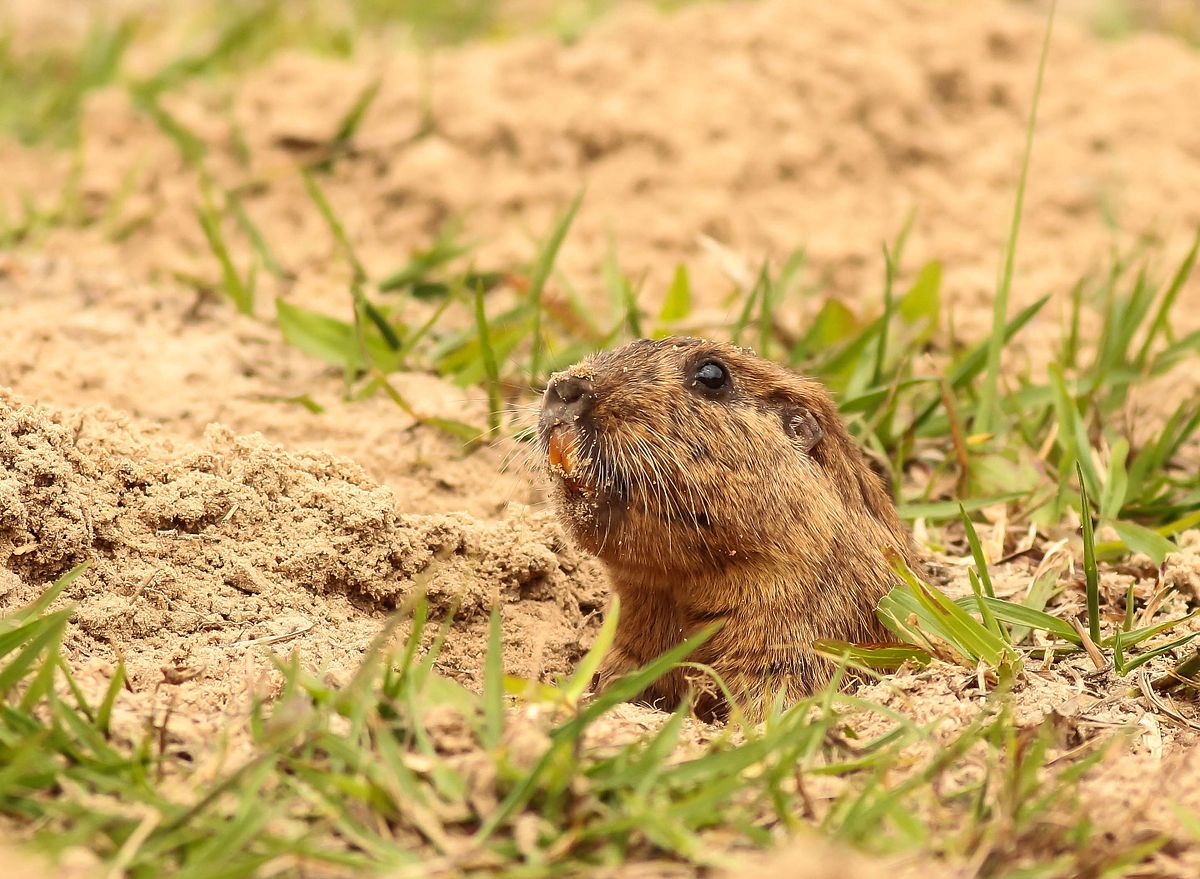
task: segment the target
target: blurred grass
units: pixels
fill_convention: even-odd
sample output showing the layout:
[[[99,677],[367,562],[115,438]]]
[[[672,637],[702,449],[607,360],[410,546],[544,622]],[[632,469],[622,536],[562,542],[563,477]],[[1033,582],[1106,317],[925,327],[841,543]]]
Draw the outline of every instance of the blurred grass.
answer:
[[[140,92],[157,94],[200,76],[235,75],[278,53],[295,50],[348,57],[365,40],[382,40],[408,47],[430,48],[475,39],[496,39],[527,31],[551,32],[568,41],[577,37],[592,23],[621,4],[642,3],[665,9],[714,0],[377,0],[201,0],[186,4],[109,5],[102,0],[88,7],[89,22],[77,32],[71,26],[71,16],[50,20],[28,14],[34,6],[18,3],[0,10],[0,130],[27,143],[71,144],[78,139],[81,103],[89,92],[117,82],[135,85]],[[1143,30],[1159,30],[1200,46],[1200,7],[1191,0],[1079,0],[1066,3],[1066,14],[1109,38],[1122,38]],[[129,62],[131,54],[139,57],[135,73]]]
[[[382,41],[410,48],[429,49],[472,39],[501,38],[522,32],[549,31],[568,41],[620,2],[645,2],[667,10],[696,0],[437,0],[201,0],[185,4],[107,5],[101,1],[88,9],[89,25],[77,34],[68,15],[61,20],[30,15],[31,6],[0,7],[0,130],[26,143],[72,144],[78,140],[82,102],[89,92],[116,83],[125,83],[141,95],[156,96],[198,77],[231,76],[265,62],[271,55],[294,50],[339,56],[350,56],[364,40]],[[130,65],[130,54],[138,55],[138,65]]]
[[[1191,0],[1074,0],[1065,4],[1065,11],[1081,20],[1095,33],[1104,38],[1118,40],[1141,31],[1154,31],[1174,36],[1191,45],[1200,47],[1200,5]]]
[[[81,103],[88,92],[113,82],[118,77],[124,53],[137,32],[133,21],[123,20],[112,26],[97,20],[77,46],[47,48],[42,50],[19,47],[14,36],[5,32],[0,18],[0,131],[6,132],[25,142],[48,141],[62,144],[77,137]]]

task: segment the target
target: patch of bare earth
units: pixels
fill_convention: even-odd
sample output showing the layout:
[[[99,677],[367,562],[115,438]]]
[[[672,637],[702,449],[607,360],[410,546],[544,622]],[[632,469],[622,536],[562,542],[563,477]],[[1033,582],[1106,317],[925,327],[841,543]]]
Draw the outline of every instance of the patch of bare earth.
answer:
[[[220,273],[196,221],[197,181],[172,142],[118,90],[89,100],[79,185],[88,226],[50,229],[34,248],[0,256],[0,387],[0,512],[0,609],[16,607],[80,560],[93,563],[65,597],[78,605],[66,648],[83,681],[98,685],[123,655],[133,687],[121,703],[127,724],[171,714],[172,747],[191,749],[241,716],[251,692],[272,687],[264,650],[297,651],[312,668],[337,676],[351,670],[390,611],[425,590],[436,612],[460,608],[441,666],[470,685],[477,677],[490,607],[503,606],[507,671],[541,679],[569,670],[593,637],[605,590],[597,565],[571,548],[541,506],[537,479],[501,465],[501,450],[463,451],[461,443],[419,425],[384,399],[339,403],[340,377],[282,343],[273,324],[241,316],[182,277],[215,285]],[[380,278],[458,217],[483,268],[527,259],[558,211],[586,184],[587,196],[560,263],[585,297],[601,297],[600,269],[611,244],[653,302],[680,261],[689,264],[705,319],[724,320],[729,279],[806,246],[814,283],[858,309],[873,305],[882,275],[880,248],[916,209],[906,268],[939,258],[959,332],[976,336],[991,322],[990,298],[1011,205],[1043,20],[1006,5],[869,0],[823,5],[769,1],[692,8],[668,18],[637,10],[612,17],[571,47],[536,38],[438,53],[428,95],[415,56],[379,45],[351,63],[285,56],[236,83],[196,83],[163,103],[207,145],[207,167],[223,188],[236,190],[286,270],[283,281],[260,272],[260,319],[275,295],[348,316],[347,269],[297,176],[297,164],[321,156],[341,117],[375,78],[381,88],[353,142],[321,180],[370,276]],[[1180,252],[1200,218],[1200,129],[1194,121],[1200,58],[1161,36],[1103,45],[1064,24],[1056,34],[1039,124],[1014,294],[1019,304],[1051,291],[1057,299],[1029,339],[1055,338],[1071,284],[1142,234],[1160,235],[1167,258]],[[1119,843],[1137,843],[1160,831],[1185,839],[1161,804],[1170,798],[1195,805],[1196,733],[1158,711],[1127,691],[1130,683],[1065,663],[1030,673],[1013,698],[1024,725],[1058,713],[1069,730],[1063,753],[1119,726],[1136,734],[1083,782],[1082,806]],[[982,696],[974,674],[940,665],[873,685],[863,695],[922,718],[946,716],[946,736],[971,719]],[[1,143],[0,205],[54,201],[68,177],[70,157]],[[484,422],[483,396],[416,373],[397,379],[421,414]],[[779,852],[763,871],[819,877],[833,857],[807,844]],[[1166,570],[1180,608],[1196,599],[1198,562],[1195,537]],[[1135,564],[1104,576],[1116,608],[1130,582],[1145,600],[1161,585],[1155,573]],[[1164,875],[1196,876],[1195,854],[1174,844],[1154,855]],[[633,708],[609,722],[612,741],[653,728],[655,713]],[[905,875],[901,866],[838,856],[841,876]],[[322,416],[264,399],[307,393],[328,407]],[[1031,571],[1018,562],[1006,568],[1012,591],[1027,586]],[[230,225],[235,262],[248,265],[251,245]],[[1186,320],[1200,312],[1195,281],[1180,294]],[[1195,376],[1182,376],[1163,397],[1196,392]],[[689,875],[678,865],[646,865],[643,875]],[[781,314],[799,324],[811,303],[794,303]],[[435,128],[419,138],[427,98]]]
[[[378,484],[353,462],[321,452],[287,450],[256,435],[239,437],[215,424],[195,446],[136,430],[123,415],[99,409],[58,412],[0,394],[0,553],[7,561],[0,580],[0,597],[7,608],[32,600],[43,586],[84,560],[92,564],[64,596],[77,604],[67,651],[84,676],[111,672],[114,655],[126,658],[136,705],[125,706],[146,716],[170,700],[174,718],[171,730],[191,746],[229,714],[244,710],[252,687],[265,684],[264,646],[297,651],[315,671],[336,675],[352,673],[388,612],[424,594],[436,618],[456,607],[457,632],[440,655],[443,671],[471,682],[481,666],[487,615],[496,603],[504,608],[508,670],[537,680],[568,672],[590,638],[605,590],[596,563],[572,550],[550,515],[515,506],[498,519],[480,520],[465,514],[405,513],[391,489]]]

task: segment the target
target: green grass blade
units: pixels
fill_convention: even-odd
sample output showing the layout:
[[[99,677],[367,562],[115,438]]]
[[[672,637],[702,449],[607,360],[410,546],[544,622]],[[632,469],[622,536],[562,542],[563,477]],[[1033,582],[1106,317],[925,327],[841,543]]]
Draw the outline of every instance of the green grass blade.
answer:
[[[185,54],[172,59],[152,76],[135,84],[135,90],[140,93],[155,96],[181,84],[185,81],[208,72],[229,61],[248,46],[259,32],[270,27],[270,21],[273,11],[270,6],[254,7],[242,14],[233,9],[234,15],[220,31],[210,46],[201,52]]]
[[[984,342],[973,347],[957,361],[950,371],[949,384],[952,390],[959,390],[975,379],[987,364],[990,342]],[[1021,311],[1005,325],[1002,337],[1003,345],[1007,343],[1037,315],[1050,300],[1050,295],[1045,295]],[[925,424],[942,403],[940,398],[935,398],[914,418],[907,432],[914,432]]]
[[[731,330],[731,339],[735,345],[741,345],[744,333],[749,325],[759,298],[765,294],[766,286],[766,275],[767,267],[765,263],[761,266],[754,285],[747,297],[739,314]]]
[[[440,230],[431,245],[427,248],[413,253],[408,264],[390,274],[379,282],[377,289],[382,293],[393,292],[407,287],[412,288],[423,282],[427,281],[432,272],[447,265],[459,257],[469,253],[474,245],[458,243],[455,226],[447,226]]]
[[[624,308],[622,316],[622,321],[627,327],[634,338],[642,338],[645,334],[641,322],[641,317],[638,302],[639,288],[634,286],[628,279],[622,276],[620,290]],[[615,338],[617,334],[615,330],[611,335]]]
[[[1100,497],[1099,515],[1102,520],[1113,520],[1117,518],[1125,502],[1128,488],[1128,474],[1126,468],[1126,461],[1129,451],[1129,445],[1127,440],[1120,438],[1113,445],[1110,454],[1106,478]]]
[[[104,694],[97,711],[96,726],[100,733],[107,738],[110,734],[112,713],[118,697],[126,682],[126,667],[124,659],[120,658]]]
[[[1157,657],[1178,650],[1200,637],[1200,633],[1193,632],[1172,641],[1149,650],[1124,663],[1120,670],[1121,676],[1126,676],[1131,672]],[[1121,641],[1122,645],[1126,645],[1126,639],[1122,637]]]
[[[985,627],[1006,642],[1011,641],[1003,626],[992,614],[985,600],[985,596],[981,585],[979,576],[974,569],[968,569],[968,575],[970,584],[976,601],[975,606]]]
[[[375,328],[384,342],[391,351],[398,352],[402,346],[401,341],[390,321],[380,308],[365,297],[360,291],[355,291],[355,300],[363,315]]]
[[[331,141],[331,147],[336,150],[344,147],[353,139],[367,112],[377,96],[382,84],[382,79],[378,77],[369,82],[360,93],[340,122]]]
[[[630,765],[627,778],[636,796],[647,796],[657,782],[678,742],[682,727],[689,714],[688,705],[682,704],[671,715],[669,719],[645,747],[640,758]]]
[[[1082,644],[1081,640],[1073,627],[1062,619],[1035,608],[996,598],[989,598],[985,596],[982,599],[990,614],[999,621],[1028,629],[1034,629],[1046,632],[1078,646]],[[973,596],[967,596],[955,600],[959,606],[965,609],[976,606],[977,602]],[[1017,641],[1014,635],[1013,642]]]
[[[987,367],[984,373],[974,428],[975,433],[991,433],[998,424],[999,409],[998,400],[1001,354],[1004,344],[1004,331],[1015,264],[1015,257],[1033,146],[1038,107],[1042,91],[1046,64],[1049,54],[1056,10],[1057,0],[1051,0],[1041,51],[1026,132],[1025,145],[1017,187],[1012,218],[1004,255],[1003,267],[994,303],[992,331],[987,350]]]
[[[976,620],[954,601],[916,576],[898,555],[892,559],[893,571],[902,579],[902,586],[893,589],[885,599],[891,599],[892,607],[897,599],[916,610],[917,625],[936,636],[959,653],[969,666],[980,660],[996,671],[1004,665],[1018,662],[1008,645],[998,636]],[[897,594],[897,590],[907,591],[909,600],[904,600],[903,592]]]
[[[887,356],[889,332],[892,320],[894,307],[894,286],[896,270],[896,266],[889,248],[884,244],[883,253],[885,265],[884,308],[881,320],[880,329],[877,339],[874,365],[871,384],[878,385],[883,382],[885,361]]]
[[[562,244],[582,202],[584,193],[580,191],[559,219],[550,236],[542,247],[533,265],[528,299],[532,306],[532,325],[531,332],[532,348],[530,364],[530,385],[537,388],[540,384],[544,340],[542,336],[541,320],[543,307],[542,298],[545,286],[551,274]]]
[[[46,654],[34,673],[28,678],[18,708],[23,711],[31,711],[48,696],[52,696],[56,677],[59,667],[59,650],[61,646],[62,631],[41,648]],[[68,679],[78,692],[78,685],[69,676]],[[78,698],[83,694],[76,692]],[[22,658],[18,655],[17,662]],[[31,644],[29,650],[35,646]]]
[[[563,688],[565,697],[570,705],[576,705],[590,685],[604,658],[614,642],[617,625],[621,613],[619,596],[614,594],[599,631],[595,640]]]
[[[932,660],[929,653],[922,648],[910,645],[902,645],[875,647],[864,646],[834,639],[819,639],[813,642],[814,650],[836,661],[847,661],[852,665],[886,671],[898,669],[908,661],[924,666]]]
[[[193,167],[199,168],[207,151],[207,147],[204,141],[163,108],[156,95],[135,90],[135,98],[139,107],[150,116],[161,132],[175,144],[186,164]]]
[[[678,264],[674,276],[659,314],[658,321],[659,328],[654,335],[669,335],[669,326],[688,317],[692,310],[692,302],[691,285],[686,265]]]
[[[487,315],[484,305],[484,295],[482,287],[476,286],[474,293],[474,310],[479,342],[486,378],[486,388],[488,399],[488,435],[493,438],[499,433],[503,411],[503,401],[498,364],[495,351],[492,345]]]
[[[1065,563],[1061,562],[1049,566],[1035,577],[1021,606],[1040,613],[1043,612],[1049,600],[1058,591],[1058,581]],[[1035,627],[1024,624],[1015,624],[1010,631],[1012,644],[1021,645]],[[1074,628],[1060,620],[1064,629],[1069,630],[1069,635],[1061,635],[1076,643],[1080,643]],[[1045,614],[1051,620],[1058,620],[1054,617]]]
[[[641,668],[622,677],[611,683],[588,704],[576,720],[583,727],[614,706],[633,698],[646,689],[677,664],[683,661],[695,650],[715,634],[721,627],[719,623],[706,627],[680,644],[664,653]]]
[[[1154,343],[1159,336],[1166,332],[1169,326],[1169,314],[1180,292],[1193,270],[1200,247],[1200,229],[1198,229],[1189,251],[1175,273],[1167,289],[1151,322],[1135,361],[1138,368],[1144,368]]]
[[[897,508],[902,519],[911,520],[922,518],[932,521],[938,521],[959,518],[964,511],[968,513],[1003,503],[1009,503],[1025,497],[1024,493],[1015,492],[1001,495],[990,495],[963,501],[948,500],[923,503],[901,503]]]
[[[359,259],[346,231],[328,199],[309,170],[301,167],[300,175],[306,191],[332,234],[337,245],[352,270],[355,282],[363,282],[368,277],[365,268]]]
[[[772,339],[774,330],[774,300],[777,293],[776,288],[764,265],[763,282],[764,286],[759,301],[759,312],[757,353],[764,358],[771,358]]]
[[[438,306],[426,321],[407,335],[403,340],[398,353],[399,360],[402,364],[416,347],[440,321],[447,309],[459,299],[456,287]]]
[[[1110,524],[1126,546],[1132,551],[1147,555],[1156,566],[1162,564],[1168,554],[1179,551],[1178,547],[1170,540],[1156,531],[1136,523],[1125,521],[1115,521]]]
[[[504,726],[505,690],[504,692],[503,651],[501,632],[501,617],[498,606],[493,606],[490,614],[488,644],[484,672],[483,702],[485,723],[483,740],[486,748],[495,748],[500,741]]]
[[[53,585],[47,589],[34,601],[28,605],[10,614],[0,618],[0,632],[6,631],[9,626],[28,621],[43,614],[49,607],[63,592],[73,582],[90,566],[91,562],[84,562],[77,565],[57,579]]]
[[[0,637],[0,657],[6,657],[17,648],[21,648],[0,670],[0,699],[4,699],[24,678],[33,664],[42,653],[55,650],[63,635],[67,621],[72,612],[64,610],[38,618]]]
[[[277,322],[285,339],[289,344],[326,363],[348,369],[359,370],[366,368],[353,325],[348,322],[310,311],[277,298],[276,303]]]
[[[220,218],[211,201],[206,196],[197,210],[197,217],[206,240],[220,266],[222,279],[221,288],[240,313],[247,315],[253,314],[254,304],[253,290],[243,281],[233,261],[221,229]]]
[[[980,541],[973,523],[970,519],[964,506],[960,502],[959,507],[960,516],[981,584],[988,597],[994,599],[995,595],[993,586],[988,569],[987,561]]]
[[[575,742],[590,723],[616,705],[626,701],[643,691],[689,655],[716,632],[720,625],[713,625],[706,628],[637,670],[614,681],[571,720],[552,733],[553,744],[518,784],[486,818],[474,836],[474,843],[482,846],[504,822],[533,796],[544,774],[555,759]]]
[[[1187,623],[1200,616],[1200,610],[1196,610],[1182,617],[1172,619],[1156,624],[1119,633],[1121,643],[1126,646],[1134,646],[1152,637],[1176,627]],[[1103,645],[1110,646],[1117,636],[1116,635],[1104,640]]]
[[[1076,468],[1082,498],[1080,514],[1082,523],[1084,560],[1089,634],[1092,641],[1098,645],[1101,641],[1098,575],[1095,553],[1094,530],[1092,510],[1082,464],[1077,461]]]
[[[285,278],[287,274],[267,242],[261,230],[248,214],[240,198],[236,193],[231,192],[226,195],[226,202],[237,222],[264,266],[271,274],[278,278]]]
[[[1059,467],[1060,478],[1068,478],[1070,463],[1075,462],[1089,492],[1094,495],[1101,491],[1100,478],[1094,462],[1085,424],[1060,368],[1053,363],[1049,370],[1054,396],[1054,407],[1058,422],[1058,444],[1063,453],[1063,460]]]

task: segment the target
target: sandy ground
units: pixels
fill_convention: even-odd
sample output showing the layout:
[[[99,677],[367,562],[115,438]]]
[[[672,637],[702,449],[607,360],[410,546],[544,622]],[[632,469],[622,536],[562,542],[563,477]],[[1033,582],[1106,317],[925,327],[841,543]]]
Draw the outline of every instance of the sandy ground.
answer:
[[[880,251],[916,209],[904,272],[938,258],[959,333],[976,337],[988,323],[1044,21],[1011,5],[870,0],[821,5],[768,1],[693,7],[668,18],[639,9],[612,16],[570,47],[537,37],[438,53],[427,95],[417,57],[380,48],[351,63],[285,56],[235,85],[193,84],[165,105],[206,143],[209,169],[225,188],[236,188],[288,273],[283,281],[260,272],[260,315],[248,319],[178,279],[219,277],[195,216],[198,183],[173,144],[117,90],[93,96],[88,107],[78,193],[86,226],[53,229],[31,246],[0,256],[0,509],[0,608],[27,600],[77,561],[93,562],[67,596],[79,605],[66,648],[85,680],[100,681],[120,654],[130,663],[130,722],[173,702],[175,744],[188,749],[271,684],[263,651],[297,649],[312,667],[336,676],[350,671],[387,614],[424,588],[436,612],[461,608],[441,666],[470,684],[478,670],[490,607],[503,606],[508,671],[545,680],[569,670],[590,642],[607,594],[598,565],[572,548],[544,507],[538,475],[503,463],[505,447],[465,451],[460,442],[421,426],[383,399],[341,403],[341,377],[283,343],[268,322],[272,295],[346,315],[348,270],[294,170],[317,153],[362,89],[378,78],[381,89],[351,147],[322,181],[371,277],[386,275],[457,217],[483,268],[527,260],[561,208],[585,185],[586,197],[559,264],[583,297],[601,298],[601,266],[611,247],[654,302],[681,261],[690,267],[703,315],[723,320],[732,278],[806,247],[811,286],[861,309],[876,306],[883,274]],[[1070,285],[1145,236],[1161,243],[1160,275],[1200,226],[1200,56],[1165,37],[1147,35],[1108,45],[1062,23],[1047,71],[1014,291],[1017,304],[1051,291],[1058,300],[1027,336],[1026,353],[1057,334]],[[69,176],[72,157],[0,142],[0,205],[54,204]],[[483,422],[482,396],[420,373],[397,379],[422,414]],[[1132,773],[1170,772],[1195,736],[1155,731],[1134,751]],[[1057,681],[1055,693],[1029,698],[1034,715],[1069,701],[1093,684]],[[928,712],[972,705],[970,697],[929,686]],[[328,408],[321,416],[263,398],[309,393]],[[1199,326],[1200,284],[1183,290],[1181,316]],[[1195,551],[1169,574],[1195,596]],[[785,316],[799,323],[819,299],[786,303]],[[235,261],[245,266],[250,245],[230,226]],[[416,139],[428,98],[434,133]],[[180,687],[161,686],[171,674],[191,678]]]

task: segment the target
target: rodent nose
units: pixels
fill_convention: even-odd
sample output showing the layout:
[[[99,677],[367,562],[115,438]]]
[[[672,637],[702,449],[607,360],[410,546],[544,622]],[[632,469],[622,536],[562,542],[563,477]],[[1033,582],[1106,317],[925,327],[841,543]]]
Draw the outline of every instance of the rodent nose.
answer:
[[[555,394],[562,402],[569,405],[578,401],[590,390],[590,383],[579,377],[567,376],[554,381],[552,387]]]
[[[590,407],[592,399],[592,384],[587,379],[575,376],[562,376],[552,379],[545,396],[544,409],[560,416],[577,416],[583,413]]]

